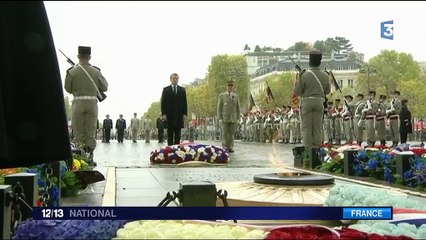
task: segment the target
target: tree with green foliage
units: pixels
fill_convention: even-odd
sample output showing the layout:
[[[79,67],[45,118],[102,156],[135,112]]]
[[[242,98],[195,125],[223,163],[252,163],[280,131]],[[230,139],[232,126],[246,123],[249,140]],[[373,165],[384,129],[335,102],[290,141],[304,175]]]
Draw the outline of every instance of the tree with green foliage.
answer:
[[[147,112],[144,113],[143,118],[146,118],[147,114],[149,117],[149,119],[151,119],[155,127],[156,125],[156,121],[159,116],[160,116],[161,110],[161,102],[159,101],[155,101],[157,102],[152,102],[150,107],[148,108]]]
[[[255,97],[255,101],[258,107],[262,109],[274,109],[277,107],[281,108],[284,105],[290,105],[291,95],[294,85],[295,78],[295,74],[288,72],[284,72],[286,73],[277,74],[269,76],[265,78],[265,90],[263,91]],[[265,101],[266,97],[266,82],[267,82],[273,94],[275,100],[268,103]]]
[[[391,92],[399,88],[402,81],[413,80],[420,80],[422,75],[421,67],[415,62],[410,54],[403,53],[399,53],[394,50],[383,50],[380,54],[372,58],[368,63],[364,65],[362,71],[357,80],[357,89],[361,91],[367,91],[368,88],[372,89],[376,89],[377,92],[390,96]]]
[[[204,98],[203,103],[205,106],[206,116],[212,117],[217,115],[216,111],[218,95],[226,90],[226,83],[230,80],[234,81],[234,90],[239,96],[242,109],[247,108],[248,104],[249,90],[249,79],[247,71],[247,63],[244,57],[240,55],[219,55],[212,57],[211,63],[208,68],[207,81],[207,86],[208,90]]]
[[[262,49],[257,45],[256,44],[254,51],[255,52],[262,52]]]
[[[401,98],[408,98],[413,114],[413,116],[420,117],[426,116],[423,105],[426,99],[426,95],[423,90],[426,83],[422,70],[418,63],[415,62],[411,54],[403,53],[399,53],[394,50],[383,50],[380,54],[372,58],[363,68],[364,72],[359,75],[356,86],[357,90],[362,92],[366,92],[368,88],[376,90],[377,94],[383,94],[389,97],[394,90],[401,90]]]

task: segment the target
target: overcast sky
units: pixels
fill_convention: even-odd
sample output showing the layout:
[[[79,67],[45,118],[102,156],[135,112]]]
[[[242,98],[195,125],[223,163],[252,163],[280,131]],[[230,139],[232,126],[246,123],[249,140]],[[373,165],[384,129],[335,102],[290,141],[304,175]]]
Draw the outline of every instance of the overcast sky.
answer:
[[[99,67],[109,83],[108,98],[99,105],[99,119],[103,120],[107,112],[114,120],[122,113],[125,119],[130,119],[136,111],[140,117],[148,109],[151,103],[160,99],[162,88],[170,84],[169,75],[176,71],[180,76],[180,84],[188,84],[196,78],[204,78],[212,56],[223,54],[241,54],[246,43],[253,49],[255,45],[288,48],[298,41],[312,42],[330,37],[340,36],[349,39],[353,45],[355,51],[364,53],[367,61],[384,49],[410,53],[417,62],[426,61],[426,29],[422,26],[426,21],[426,2],[237,2],[148,2],[144,1],[124,2],[90,2],[46,1],[45,4],[56,48],[65,52],[75,63],[78,45],[92,46],[92,64]],[[380,22],[394,20],[394,40],[382,39],[380,35]],[[63,81],[67,70],[70,66],[58,50],[58,58]]]

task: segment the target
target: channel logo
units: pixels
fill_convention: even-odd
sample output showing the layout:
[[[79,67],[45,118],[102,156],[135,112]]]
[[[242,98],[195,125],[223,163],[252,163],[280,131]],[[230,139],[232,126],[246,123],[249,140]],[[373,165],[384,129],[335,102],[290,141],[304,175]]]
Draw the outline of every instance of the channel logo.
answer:
[[[387,39],[389,40],[393,40],[394,36],[394,25],[393,20],[388,20],[390,21],[381,22],[381,38]]]

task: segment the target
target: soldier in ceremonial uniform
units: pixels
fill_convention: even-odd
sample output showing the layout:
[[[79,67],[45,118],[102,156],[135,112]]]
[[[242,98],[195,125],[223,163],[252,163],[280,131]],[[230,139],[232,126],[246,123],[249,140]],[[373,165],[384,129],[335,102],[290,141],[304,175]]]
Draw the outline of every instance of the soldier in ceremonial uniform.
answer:
[[[97,127],[98,111],[97,101],[98,90],[105,93],[108,89],[108,83],[101,73],[99,68],[92,66],[89,62],[91,58],[91,47],[79,46],[78,49],[78,55],[79,63],[67,70],[65,81],[65,90],[74,96],[72,107],[72,123],[74,138],[78,145],[82,145],[84,150],[92,155],[96,145],[96,141],[95,136]]]
[[[222,146],[226,148],[230,153],[234,152],[234,138],[236,127],[238,122],[238,118],[240,115],[240,107],[239,98],[238,94],[233,92],[234,81],[227,81],[226,91],[220,94],[218,98],[217,111],[219,121],[220,119],[222,130]]]
[[[401,104],[400,95],[400,91],[395,90],[393,93],[393,97],[390,103],[389,109],[386,112],[388,116],[390,123],[391,136],[392,140],[393,143],[391,147],[396,147],[398,144],[400,140],[399,127],[399,114],[401,110],[402,105]]]
[[[367,101],[367,102],[363,111],[366,115],[365,120],[367,135],[367,146],[372,147],[375,145],[376,139],[375,125],[376,119],[376,115],[379,105],[377,101],[375,99],[376,91],[369,91],[369,95]]]
[[[117,137],[118,143],[123,143],[124,135],[124,131],[126,128],[126,120],[124,119],[122,114],[120,114],[119,117],[120,118],[116,120],[116,125],[115,127],[117,131]]]
[[[362,112],[365,107],[364,95],[360,93],[357,96],[357,101],[355,105],[354,118],[354,125],[353,123],[354,131],[354,136],[357,142],[357,144],[361,146],[361,145],[363,141],[364,121],[363,117],[364,117]]]
[[[376,114],[376,121],[377,137],[380,141],[381,146],[386,146],[386,126],[385,122],[387,106],[386,101],[386,95],[380,95],[379,100],[379,105],[378,110]]]
[[[134,118],[131,119],[130,128],[131,132],[131,136],[133,143],[137,143],[136,142],[140,127],[140,120],[137,116],[137,113],[134,113]]]
[[[322,54],[319,50],[314,50],[309,53],[309,69],[305,72],[299,74],[295,84],[294,90],[297,95],[301,97],[301,115],[302,137],[304,145],[307,148],[320,146],[322,137],[321,136],[322,120],[323,116],[325,96],[330,93],[330,80],[328,75],[324,72],[320,70],[320,67],[322,58]]]
[[[355,106],[352,101],[353,99],[354,98],[350,95],[345,96],[346,103],[348,103],[349,109],[348,108],[345,103],[344,108],[344,112],[342,113],[343,121],[343,125],[345,133],[346,140],[345,144],[352,144],[353,140],[353,119],[355,110]]]
[[[333,115],[333,103],[332,101],[328,101],[327,107],[328,107],[326,112],[328,113],[324,116],[324,123],[325,127],[324,127],[326,135],[327,135],[328,142],[325,143],[328,144],[333,144],[334,136],[334,131],[333,118],[332,113]]]
[[[105,143],[110,143],[111,131],[112,127],[113,129],[113,123],[111,118],[110,120],[108,113],[106,116],[106,119],[103,120],[103,126],[104,139]]]
[[[341,144],[342,134],[342,128],[343,122],[342,118],[343,108],[341,104],[341,100],[339,99],[335,99],[335,108],[334,106],[332,117],[333,115],[334,129],[334,135],[337,146]]]

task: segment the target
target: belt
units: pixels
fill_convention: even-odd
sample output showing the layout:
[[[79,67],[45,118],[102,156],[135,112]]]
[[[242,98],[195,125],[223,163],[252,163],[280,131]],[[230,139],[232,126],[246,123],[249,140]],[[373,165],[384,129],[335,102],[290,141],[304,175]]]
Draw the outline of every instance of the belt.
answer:
[[[383,116],[379,116],[381,117],[377,117],[376,120],[384,120],[386,118]]]
[[[95,100],[98,98],[95,96],[76,96],[75,95],[74,100]]]
[[[376,119],[376,121],[384,121],[384,118],[379,118],[381,119]]]
[[[350,118],[344,118],[343,122],[344,121],[348,121],[352,119]]]
[[[391,119],[398,119],[399,117],[399,115],[392,115],[388,118]]]
[[[324,98],[322,97],[303,97],[301,98],[302,100],[309,99],[319,99],[324,100]]]
[[[366,118],[368,120],[374,119],[375,117],[375,115],[367,115]]]

